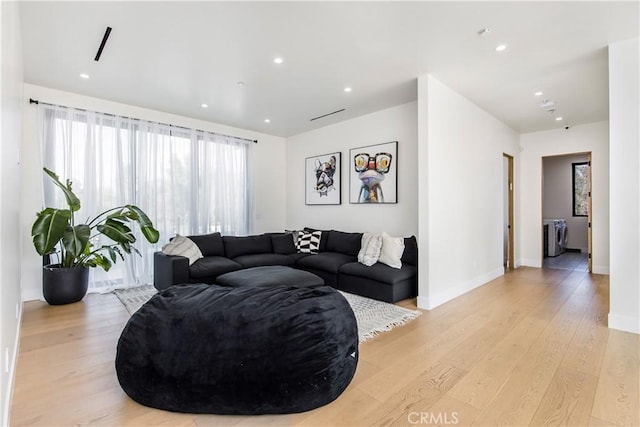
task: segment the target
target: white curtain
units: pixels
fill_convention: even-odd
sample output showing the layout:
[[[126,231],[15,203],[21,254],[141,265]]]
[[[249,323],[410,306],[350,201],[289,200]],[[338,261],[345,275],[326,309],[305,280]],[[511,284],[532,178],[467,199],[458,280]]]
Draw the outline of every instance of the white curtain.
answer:
[[[251,141],[190,129],[123,117],[62,107],[39,104],[44,166],[56,172],[62,180],[69,179],[73,182],[73,189],[80,199],[83,207],[76,214],[76,223],[81,223],[108,209],[125,204],[136,205],[146,212],[160,233],[159,242],[155,245],[148,243],[134,225],[137,240],[135,246],[143,256],[133,254],[115,264],[108,273],[99,268],[90,269],[90,291],[104,291],[118,287],[126,287],[153,282],[153,253],[177,233],[184,235],[203,234],[218,231],[226,235],[245,235],[251,232],[252,225],[250,183]],[[64,195],[43,172],[45,206],[66,207]]]

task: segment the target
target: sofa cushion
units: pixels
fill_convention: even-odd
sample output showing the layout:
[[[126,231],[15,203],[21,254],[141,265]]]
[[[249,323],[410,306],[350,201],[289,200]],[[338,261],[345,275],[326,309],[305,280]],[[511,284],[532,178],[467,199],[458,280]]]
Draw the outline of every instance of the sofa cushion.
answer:
[[[189,267],[191,277],[196,278],[214,277],[225,273],[238,270],[242,268],[242,265],[228,258],[217,256],[210,256],[202,258]]]
[[[233,258],[234,261],[240,264],[245,268],[248,268],[262,266],[289,266],[294,264],[294,259],[287,255],[270,253],[272,254],[257,254],[243,255]]]
[[[274,234],[270,235],[271,240],[273,248],[273,252],[277,254],[292,254],[296,253],[296,247],[294,243],[294,239],[292,234],[286,233],[275,235]]]
[[[353,262],[342,265],[339,271],[339,275],[349,275],[356,276],[392,285],[416,276],[417,274],[417,268],[408,264],[404,264],[401,269],[396,269],[381,263],[377,263],[372,266],[366,266],[358,262]]]
[[[340,267],[344,264],[356,261],[356,257],[334,252],[325,252],[305,257],[297,261],[297,265],[306,268],[325,271],[337,274]]]
[[[297,245],[297,235],[298,237],[299,230],[295,230],[285,229],[285,233],[287,234],[291,234],[292,237],[294,242],[294,246]]]
[[[401,260],[403,264],[409,264],[414,266],[418,266],[418,250],[416,236],[412,236],[404,239],[405,248]]]
[[[297,261],[303,258],[310,256],[312,256],[312,254],[304,253],[297,253],[288,255],[290,257],[294,260],[294,263],[297,263]]]
[[[325,251],[330,252],[336,252],[348,255],[357,256],[361,246],[362,233],[348,233],[334,230],[330,230],[328,234]]]
[[[235,258],[239,256],[245,255],[267,253],[272,253],[273,251],[270,236],[266,235],[259,235],[255,236],[238,237],[232,236],[224,236],[223,239],[226,257]]]
[[[189,240],[190,239],[198,246],[204,257],[211,256],[225,256],[223,242],[221,234],[218,232],[205,235],[200,235],[188,236]]]

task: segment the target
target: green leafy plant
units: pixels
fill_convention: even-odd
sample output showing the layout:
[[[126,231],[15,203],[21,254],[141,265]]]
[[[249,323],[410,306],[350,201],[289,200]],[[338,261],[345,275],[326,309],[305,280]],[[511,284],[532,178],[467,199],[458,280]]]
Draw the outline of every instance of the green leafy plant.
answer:
[[[148,242],[155,243],[159,240],[159,234],[148,217],[141,209],[134,205],[125,205],[116,207],[101,213],[92,219],[88,220],[86,224],[76,224],[74,215],[80,208],[81,204],[79,198],[72,192],[72,182],[67,179],[64,185],[56,174],[47,168],[42,169],[64,193],[69,209],[59,209],[48,207],[38,213],[31,232],[36,251],[41,255],[46,255],[59,252],[61,267],[101,267],[107,272],[119,256],[124,261],[124,253],[130,254],[134,252],[141,255],[133,245],[137,240],[128,224],[134,222],[138,224],[142,233]],[[91,242],[100,235],[105,236],[115,243],[96,246]]]

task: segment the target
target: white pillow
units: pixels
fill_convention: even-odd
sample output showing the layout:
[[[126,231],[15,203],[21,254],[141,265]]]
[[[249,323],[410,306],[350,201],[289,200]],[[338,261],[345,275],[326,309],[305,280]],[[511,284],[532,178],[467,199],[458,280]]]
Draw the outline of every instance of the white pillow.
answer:
[[[183,256],[189,258],[189,265],[191,265],[203,256],[198,246],[190,239],[179,234],[168,243],[162,247],[162,252],[169,255]]]
[[[382,263],[399,270],[402,266],[401,258],[404,251],[404,237],[392,237],[383,232],[382,235],[382,247],[378,262]]]
[[[361,248],[358,254],[358,262],[366,266],[371,266],[378,262],[382,246],[382,234],[367,233],[363,233],[361,244]]]

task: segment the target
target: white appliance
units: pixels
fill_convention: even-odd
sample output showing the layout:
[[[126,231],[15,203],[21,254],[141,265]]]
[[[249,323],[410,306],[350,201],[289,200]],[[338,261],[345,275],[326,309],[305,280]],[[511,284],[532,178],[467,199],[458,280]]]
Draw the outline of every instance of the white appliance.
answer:
[[[565,219],[558,219],[559,225],[559,242],[560,253],[565,253],[566,251],[568,239],[568,230],[567,223]]]
[[[547,239],[546,239],[548,246],[548,256],[553,257],[557,256],[566,251],[566,244],[568,238],[566,220],[564,219],[544,219],[544,223],[547,227]]]

